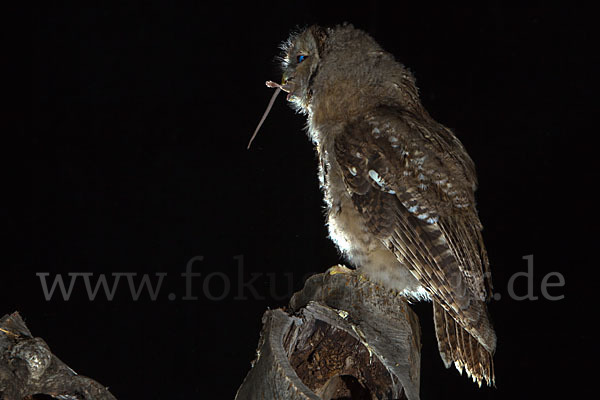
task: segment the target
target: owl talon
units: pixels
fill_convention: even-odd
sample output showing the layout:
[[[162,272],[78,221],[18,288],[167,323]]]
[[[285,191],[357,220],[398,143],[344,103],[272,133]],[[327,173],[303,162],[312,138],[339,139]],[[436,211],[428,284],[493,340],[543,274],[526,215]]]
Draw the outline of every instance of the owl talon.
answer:
[[[352,273],[352,270],[341,264],[336,264],[338,265],[333,266],[330,268],[328,270],[329,275],[334,275],[344,273],[344,274],[348,273]]]

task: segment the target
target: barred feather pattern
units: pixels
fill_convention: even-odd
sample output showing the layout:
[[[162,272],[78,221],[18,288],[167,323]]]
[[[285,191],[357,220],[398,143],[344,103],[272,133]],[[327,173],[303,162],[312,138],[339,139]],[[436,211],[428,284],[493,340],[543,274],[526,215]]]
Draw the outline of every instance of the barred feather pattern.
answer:
[[[463,369],[469,377],[480,386],[484,382],[492,386],[495,382],[494,368],[492,354],[484,347],[472,336],[467,333],[461,327],[438,303],[434,301],[433,306],[435,328],[439,351],[446,368],[450,368],[453,363],[457,369],[462,375]]]
[[[476,383],[494,385],[493,359],[496,343],[496,337],[488,316],[486,304],[492,287],[489,272],[489,263],[481,235],[482,227],[476,212],[473,194],[476,182],[470,159],[462,147],[451,141],[424,140],[421,131],[415,134],[407,115],[383,108],[368,114],[365,120],[349,124],[336,138],[330,149],[322,149],[321,154],[333,153],[345,187],[364,224],[403,265],[408,268],[429,294],[434,305],[434,317],[440,353],[445,365],[453,363],[460,372],[465,371]],[[334,186],[335,173],[329,173],[325,180],[325,186]],[[450,155],[450,151],[464,153]]]

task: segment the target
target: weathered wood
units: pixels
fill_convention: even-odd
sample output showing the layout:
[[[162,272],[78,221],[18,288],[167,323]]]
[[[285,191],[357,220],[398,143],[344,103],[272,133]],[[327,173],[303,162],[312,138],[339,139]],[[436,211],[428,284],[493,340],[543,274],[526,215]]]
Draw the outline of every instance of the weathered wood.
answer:
[[[286,352],[283,347],[283,339],[294,323],[294,319],[282,310],[279,309],[265,312],[263,319],[263,327],[257,351],[257,359],[253,362],[253,366],[236,395],[236,399],[240,400],[249,399],[266,399],[321,400],[300,379],[295,373],[288,361]]]
[[[91,379],[77,374],[53,354],[52,354],[48,345],[40,338],[33,337],[19,314],[15,313],[0,318],[0,400],[20,400],[36,394],[43,394],[64,399],[91,400],[116,400],[114,396],[103,386]]]
[[[308,279],[303,289],[292,297],[288,311],[279,309],[266,312],[263,317],[263,325],[256,358],[250,371],[238,391],[236,400],[257,399],[402,399],[417,400],[419,396],[420,348],[420,333],[418,320],[403,298],[376,285],[347,268],[338,266]]]

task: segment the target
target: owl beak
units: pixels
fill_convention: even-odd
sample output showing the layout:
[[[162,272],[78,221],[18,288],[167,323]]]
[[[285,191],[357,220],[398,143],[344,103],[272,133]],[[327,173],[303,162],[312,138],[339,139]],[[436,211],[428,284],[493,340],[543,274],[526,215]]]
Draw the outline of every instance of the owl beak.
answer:
[[[286,100],[288,100],[288,102],[293,95],[292,93],[293,87],[293,77],[287,76],[289,75],[284,74],[282,78],[282,83],[280,87],[283,91],[287,92],[289,94],[286,96]]]

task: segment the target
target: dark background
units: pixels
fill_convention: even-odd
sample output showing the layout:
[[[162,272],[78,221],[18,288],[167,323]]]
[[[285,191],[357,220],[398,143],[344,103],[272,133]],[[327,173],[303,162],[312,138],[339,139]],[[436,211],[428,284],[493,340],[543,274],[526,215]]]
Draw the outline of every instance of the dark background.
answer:
[[[592,69],[586,55],[592,52],[587,11],[564,6],[506,6],[494,1],[474,6],[371,2],[357,7],[340,2],[207,3],[151,2],[111,5],[56,5],[32,10],[31,78],[30,135],[24,171],[13,171],[25,188],[24,217],[11,235],[27,249],[6,265],[0,281],[0,315],[20,310],[33,334],[44,338],[57,355],[76,371],[107,385],[117,398],[233,398],[253,360],[264,310],[285,305],[292,292],[301,288],[307,274],[321,271],[341,261],[325,233],[313,150],[303,131],[304,118],[293,113],[281,95],[249,152],[245,146],[272,93],[263,81],[281,79],[275,60],[279,45],[296,25],[351,23],[367,32],[415,73],[424,105],[436,119],[455,130],[477,165],[480,182],[477,198],[499,299],[490,305],[498,337],[496,360],[497,389],[478,388],[455,370],[445,370],[437,352],[429,303],[416,305],[423,331],[421,398],[557,398],[585,385],[585,360],[592,356],[583,346],[591,338],[585,316],[593,312],[593,303],[584,299],[583,271],[594,267],[585,258],[580,230],[585,209],[581,199],[591,196],[577,180],[596,171],[579,164],[594,132],[586,122]],[[145,290],[135,302],[123,277],[111,302],[101,293],[91,302],[80,279],[67,302],[57,293],[47,302],[37,272],[50,272],[49,282],[58,274],[91,271],[93,285],[100,274],[124,272],[143,274],[168,273],[154,302]],[[526,255],[534,254],[532,287],[539,300],[516,300],[509,295],[509,282],[514,273],[527,271]],[[183,300],[185,284],[181,274],[192,257],[203,256],[192,268],[202,276],[193,279],[193,300]],[[541,286],[545,274],[559,271],[566,285],[549,288],[549,294],[565,298],[554,302],[542,297]],[[524,276],[515,280],[514,293],[527,295],[528,280]]]

